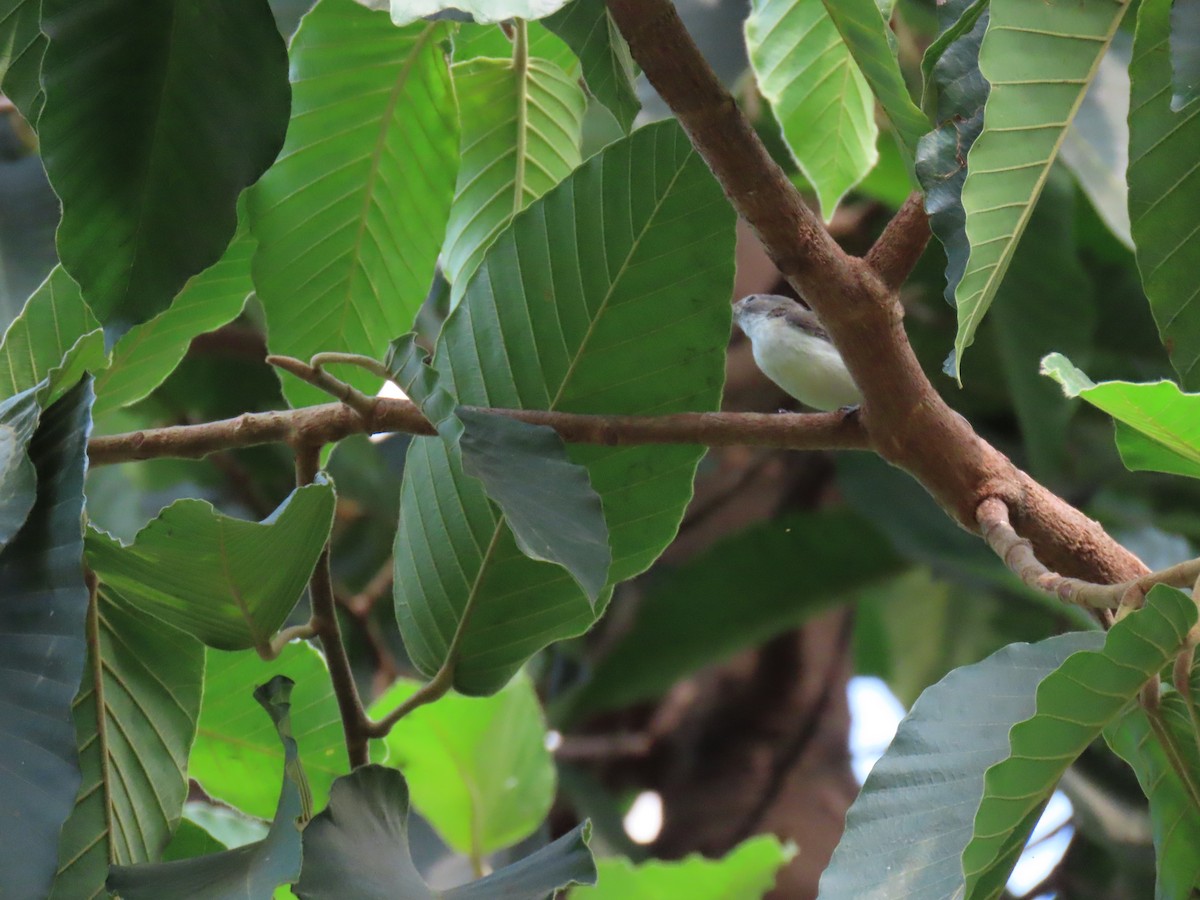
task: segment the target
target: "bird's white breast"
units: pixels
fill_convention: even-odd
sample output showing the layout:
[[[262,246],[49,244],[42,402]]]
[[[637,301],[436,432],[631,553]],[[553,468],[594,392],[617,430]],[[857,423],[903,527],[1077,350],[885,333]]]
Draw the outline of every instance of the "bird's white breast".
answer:
[[[861,395],[836,349],[828,342],[791,325],[782,317],[759,317],[751,324],[748,333],[752,341],[754,359],[761,370],[782,389],[805,405],[818,410],[829,411],[861,403]]]

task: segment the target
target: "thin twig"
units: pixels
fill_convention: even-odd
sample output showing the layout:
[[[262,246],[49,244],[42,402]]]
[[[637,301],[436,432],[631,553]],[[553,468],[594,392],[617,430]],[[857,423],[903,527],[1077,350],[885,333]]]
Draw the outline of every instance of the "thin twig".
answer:
[[[618,446],[656,444],[691,444],[707,446],[757,445],[800,450],[835,449],[867,449],[868,438],[858,418],[837,413],[796,414],[732,413],[684,413],[662,416],[604,416],[532,410],[470,408],[553,428],[566,442]],[[89,442],[89,462],[95,466],[155,458],[200,458],[221,450],[272,443],[332,443],[358,433],[403,432],[425,436],[437,433],[415,405],[407,400],[374,398],[372,414],[367,418],[339,403],[282,411],[244,414],[236,418],[195,425],[181,425],[95,438]]]
[[[1094,610],[1112,610],[1140,607],[1148,590],[1157,583],[1178,587],[1186,587],[1195,581],[1195,572],[1200,571],[1200,560],[1191,560],[1166,569],[1116,584],[1099,584],[1065,576],[1050,569],[1038,559],[1030,541],[1020,536],[1010,522],[1008,506],[998,498],[993,497],[982,501],[977,512],[977,519],[984,539],[1006,566],[1026,585],[1057,597],[1063,601]]]
[[[369,763],[367,719],[357,688],[338,622],[330,568],[330,547],[327,542],[319,557],[310,582],[311,624],[321,643],[341,717],[350,766],[356,768]],[[320,445],[300,445],[295,448],[296,456],[297,484],[302,486],[313,482],[319,469]]]
[[[369,397],[350,385],[333,376],[324,370],[287,356],[268,355],[266,362],[310,384],[344,403],[365,419],[371,418],[374,412],[375,398]]]
[[[273,660],[277,658],[287,644],[294,640],[305,639],[318,635],[311,621],[306,623],[288,627],[279,631],[271,640],[267,646],[257,648],[260,656],[266,660]]]

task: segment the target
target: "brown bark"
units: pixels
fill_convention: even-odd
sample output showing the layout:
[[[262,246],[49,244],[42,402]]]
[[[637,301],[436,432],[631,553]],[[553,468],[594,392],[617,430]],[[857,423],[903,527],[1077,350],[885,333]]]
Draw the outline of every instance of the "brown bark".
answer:
[[[978,533],[975,510],[988,497],[1000,497],[1012,512],[1018,530],[1032,542],[1039,558],[1061,573],[1098,582],[1122,581],[1145,573],[1145,566],[1089,518],[1033,480],[974,432],[970,424],[946,405],[923,373],[905,335],[895,285],[927,241],[927,225],[913,203],[907,203],[899,224],[889,227],[865,260],[845,255],[774,162],[733,100],[700,55],[669,0],[608,0],[609,10],[650,82],[672,109],[737,210],[749,224],[787,280],[819,314],[865,397],[862,416],[872,450],[914,476],[958,523]]]

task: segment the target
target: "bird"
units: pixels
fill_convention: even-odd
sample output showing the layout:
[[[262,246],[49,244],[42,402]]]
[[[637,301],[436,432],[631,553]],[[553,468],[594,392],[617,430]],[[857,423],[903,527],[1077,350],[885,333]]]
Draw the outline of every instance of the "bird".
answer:
[[[733,304],[735,321],[751,341],[754,360],[762,372],[773,382],[805,406],[821,411],[855,408],[861,403],[862,397],[839,352],[833,345],[816,314],[793,299],[771,294],[751,294]]]

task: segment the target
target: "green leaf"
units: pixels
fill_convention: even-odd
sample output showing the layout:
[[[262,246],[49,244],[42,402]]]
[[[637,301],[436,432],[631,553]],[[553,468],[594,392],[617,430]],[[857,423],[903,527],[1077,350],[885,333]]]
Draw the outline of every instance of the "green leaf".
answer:
[[[143,399],[166,380],[183,358],[193,338],[222,326],[238,316],[253,288],[250,278],[250,263],[255,244],[247,229],[242,226],[219,261],[190,280],[168,308],[151,320],[131,329],[114,346],[110,366],[96,378],[97,412],[104,412],[131,404]]]
[[[895,53],[889,41],[890,27],[875,0],[823,0],[826,12],[832,20],[864,78],[883,108],[900,142],[906,149],[911,160],[921,137],[930,130],[930,122],[915,104],[910,96]]]
[[[246,686],[281,673],[294,682],[297,703],[292,714],[292,730],[306,771],[315,805],[322,805],[335,778],[349,771],[338,709],[322,656],[305,641],[287,644],[277,659],[267,662],[251,651],[232,652],[207,650],[204,695],[196,739],[189,762],[189,774],[210,795],[252,816],[269,817],[277,799],[271,786],[261,775],[284,761],[272,728],[256,714],[257,708],[246,692]]]
[[[453,35],[453,61],[460,62],[475,58],[487,58],[510,60],[514,52],[514,40],[505,31],[502,25],[480,25],[468,22],[459,24]],[[549,61],[569,74],[576,76],[580,75],[579,62],[574,51],[557,35],[547,28],[548,22],[531,21],[526,23],[529,56]]]
[[[539,19],[552,13],[564,5],[569,0],[450,0],[390,0],[391,15],[395,24],[404,25],[424,17],[447,10],[454,10],[471,15],[478,23],[494,23],[516,18],[523,19]]]
[[[531,855],[480,880],[448,890],[434,892],[423,881],[410,855],[408,830],[409,798],[404,776],[392,769],[368,764],[334,783],[329,807],[309,823],[304,833],[304,865],[294,893],[302,900],[340,900],[346,896],[346,884],[353,884],[357,900],[498,900],[540,900],[571,884],[594,882],[595,870],[587,844],[589,829],[585,824]]]
[[[454,84],[463,124],[461,162],[442,254],[445,276],[452,286],[451,305],[457,305],[489,246],[512,217],[561,181],[579,165],[582,123],[586,100],[575,79],[549,61],[533,58],[522,69],[509,60],[473,59],[453,66]]]
[[[0,160],[0,202],[7,213],[0,221],[0,326],[7,327],[20,312],[29,296],[39,287],[56,264],[55,232],[60,218],[60,204],[46,178],[41,159],[30,151],[14,160]],[[18,136],[9,128],[10,139]]]
[[[555,767],[545,744],[546,728],[538,698],[530,679],[521,673],[506,686],[489,698],[469,698],[450,693],[435,703],[418,708],[397,723],[385,739],[389,764],[401,770],[410,786],[413,806],[452,848],[477,860],[529,837],[544,822],[556,795]],[[402,678],[374,703],[371,715],[383,715],[410,697],[421,685],[417,682]]]
[[[1044,483],[1063,484],[1072,462],[1067,430],[1078,406],[1064,402],[1055,385],[1039,375],[1039,361],[1053,349],[1086,355],[1093,347],[1097,321],[1091,278],[1079,257],[1074,230],[1075,212],[1075,187],[1060,166],[1053,170],[1028,225],[1027,238],[1015,251],[1009,273],[997,291],[998,302],[992,314],[1002,370],[1026,450],[1028,470]]]
[[[1011,644],[977,664],[954,670],[922,694],[903,721],[885,755],[875,764],[847,816],[845,833],[820,881],[821,900],[872,897],[962,898],[963,874],[959,857],[971,838],[976,811],[984,794],[985,770],[1009,756],[1009,729],[1035,712],[1035,691],[1039,683],[1074,652],[1100,646],[1103,636],[1097,632],[1076,632],[1057,636],[1035,644]]]
[[[59,869],[50,898],[58,900],[102,896],[110,863],[128,864],[157,861],[178,824],[189,787],[185,771],[200,709],[204,648],[191,637],[135,610],[107,585],[101,584],[89,610],[87,629],[89,663],[73,709],[83,778],[76,804],[59,837]]]
[[[0,389],[10,394],[17,394],[36,385],[70,356],[79,359],[95,371],[107,365],[102,336],[95,333],[100,326],[84,302],[74,281],[59,267],[55,267],[40,287],[28,299],[22,312],[10,325],[0,345]],[[80,372],[65,387],[70,388],[78,379]]]
[[[820,208],[827,221],[832,215],[840,199],[872,169],[877,159],[874,99],[866,81],[821,0],[752,0],[751,13],[744,26],[749,55],[762,95],[768,99],[781,126],[783,136],[799,168],[818,195]]]
[[[609,110],[625,132],[629,132],[641,107],[635,88],[635,67],[627,45],[612,19],[603,0],[574,0],[565,7],[544,20],[545,27],[559,36],[569,45],[581,62],[584,80],[590,93]]]
[[[162,862],[186,859],[216,853],[228,848],[202,827],[194,822],[185,818],[179,824],[178,828],[162,854]]]
[[[206,856],[161,863],[113,867],[106,886],[125,900],[160,900],[165,897],[187,897],[191,900],[224,900],[235,897],[254,898],[269,897],[278,885],[295,881],[301,868],[301,841],[300,828],[311,813],[311,804],[289,719],[292,682],[287,677],[277,676],[254,691],[254,697],[269,714],[277,732],[284,758],[282,787],[273,823],[267,837],[260,842]]]
[[[774,835],[763,835],[744,841],[718,861],[693,854],[680,861],[651,860],[636,865],[623,857],[608,857],[597,862],[597,885],[571,889],[568,900],[657,900],[674,897],[692,900],[728,900],[765,896],[774,886],[777,870],[795,856],[795,846],[783,844]]]
[[[991,87],[985,110],[984,129],[971,148],[962,196],[971,255],[955,291],[959,322],[955,343],[955,376],[960,377],[962,358],[1004,277],[1070,123],[1128,5],[1112,0],[1082,3],[1072,0],[991,0],[989,26],[980,51],[979,64]]]
[[[36,127],[44,100],[40,82],[42,59],[48,42],[41,29],[41,0],[1,0],[0,5],[0,82],[4,95],[11,99],[28,122]]]
[[[1080,397],[1118,421],[1117,442],[1124,464],[1132,470],[1157,471],[1200,478],[1200,395],[1183,393],[1175,383],[1166,380],[1141,384],[1119,381],[1094,383],[1065,357],[1056,353],[1042,359],[1042,372],[1058,382],[1068,397]]]
[[[986,15],[991,0],[959,0],[938,6],[939,35],[927,48],[922,58],[921,67],[923,84],[921,108],[931,117],[943,122],[948,118],[944,111],[945,103],[942,97],[943,89],[962,94],[963,86],[939,75],[939,70],[945,67],[943,61],[951,47],[974,32],[980,19]],[[961,54],[966,49],[971,63],[970,67],[977,75],[978,40],[967,40],[957,46],[951,55]],[[986,98],[987,88],[985,81],[980,103]],[[976,89],[971,85],[969,92],[974,93]]]
[[[255,842],[265,837],[269,829],[268,823],[260,819],[249,817],[227,806],[201,801],[190,801],[184,805],[184,821],[190,821],[204,830],[225,847],[231,848]],[[277,764],[272,760],[271,765]]]
[[[270,351],[308,359],[319,351],[339,351],[380,357],[391,338],[410,329],[431,283],[453,192],[458,139],[454,97],[442,42],[449,36],[446,25],[426,22],[397,30],[384,14],[345,0],[322,0],[304,19],[292,43],[294,106],[286,143],[279,159],[250,194],[251,226],[258,243],[253,265],[254,282],[267,315]],[[310,386],[288,378],[284,392],[293,406],[322,402],[329,397]],[[354,385],[375,392],[379,380],[359,370],[344,375]]]
[[[1118,31],[1104,57],[1065,136],[1061,150],[1062,161],[1070,168],[1099,216],[1119,241],[1128,248],[1133,249],[1126,177],[1128,167],[1129,135],[1128,119],[1130,96],[1129,66],[1132,49],[1131,35]]]
[[[442,386],[438,375],[411,333],[392,341],[384,364],[394,380],[435,425],[450,451],[461,452],[464,473],[480,480],[489,498],[500,507],[520,551],[531,559],[555,563],[568,570],[594,604],[604,587],[612,556],[601,501],[590,483],[586,468],[570,461],[565,443],[553,429],[455,405],[455,398]]]
[[[979,50],[987,27],[986,0],[968,3],[964,0],[952,0],[937,9],[941,35],[927,50],[922,67],[925,72],[925,97],[923,105],[940,125],[919,142],[914,171],[925,193],[925,203],[932,231],[942,243],[947,256],[945,298],[953,306],[955,289],[966,266],[970,248],[965,229],[966,214],[962,204],[962,192],[966,177],[969,150],[983,128],[983,110],[990,88],[979,69]]]
[[[133,544],[127,547],[98,531],[87,536],[89,565],[133,607],[173,625],[214,648],[229,650],[252,648],[267,652],[273,636],[296,604],[328,538],[332,524],[335,501],[331,485],[327,482],[297,488],[263,523],[248,522],[220,514],[206,501],[187,499],[172,504],[139,532]]]
[[[461,407],[456,412],[464,427],[460,442],[464,472],[482,481],[489,496],[499,507],[520,551],[531,559],[555,563],[568,570],[594,604],[604,590],[612,557],[601,499],[590,483],[587,469],[569,459],[566,444],[553,429]]]
[[[237,195],[271,165],[284,137],[289,99],[286,52],[266,0],[220,0],[200,6],[188,0],[98,0],[81,5],[70,0],[43,0],[43,29],[50,38],[42,73],[47,102],[38,126],[47,173],[64,206],[57,244],[64,268],[80,283],[85,300],[103,324],[117,334],[165,309],[187,280],[218,260],[234,232]]]
[[[36,501],[37,489],[37,474],[34,463],[29,457],[28,446],[38,426],[41,409],[38,402],[39,388],[34,387],[0,402],[0,548],[6,547],[21,529]]]
[[[1176,114],[1170,108],[1171,65],[1167,47],[1170,0],[1151,0],[1140,7],[1133,57],[1130,67],[1132,87],[1129,121],[1129,208],[1139,271],[1160,335],[1184,387],[1200,390],[1200,305],[1195,274],[1200,265],[1200,217],[1200,171],[1194,168],[1196,146],[1200,140],[1200,105],[1192,105]]]
[[[1038,818],[1064,771],[1134,699],[1143,685],[1176,657],[1197,617],[1196,606],[1186,594],[1158,585],[1147,596],[1146,607],[1123,618],[1108,632],[1102,649],[1076,653],[1043,680],[1037,690],[1037,710],[1034,716],[1013,726],[1009,735],[1011,751],[1003,761],[989,769],[985,776],[983,797],[975,817],[974,836],[963,852],[962,865],[966,880],[966,897],[997,897]]]
[[[1157,873],[1156,900],[1191,897],[1195,886],[1200,883],[1200,856],[1195,851],[1200,844],[1200,807],[1174,769],[1161,742],[1156,736],[1145,710],[1136,707],[1105,728],[1104,735],[1110,747],[1132,767],[1149,802],[1153,831]],[[1157,714],[1189,772],[1200,773],[1200,758],[1185,701],[1176,692],[1168,690],[1163,696]]]
[[[1179,0],[1171,4],[1170,23],[1170,51],[1174,89],[1170,104],[1171,110],[1176,113],[1200,97],[1200,7],[1196,3]]]
[[[792,514],[755,526],[722,541],[682,568],[660,571],[639,600],[636,617],[622,629],[579,692],[567,701],[572,717],[620,707],[658,695],[689,674],[792,627],[845,598],[849,592],[896,570],[900,563],[885,541],[859,517],[842,512]],[[805,563],[804,590],[797,589],[794,561],[816,545],[822,549]]]
[[[592,158],[568,181],[528,209],[497,240],[441,334],[434,362],[446,386],[462,404],[597,413],[654,413],[715,409],[719,401],[728,331],[734,217],[711,176],[677,124],[669,122],[641,129]],[[551,641],[586,631],[598,613],[562,569],[525,558],[479,483],[464,474],[461,459],[439,438],[416,438],[410,446],[402,489],[400,523],[395,545],[396,612],[409,654],[422,673],[430,676],[445,664],[454,668],[454,687],[466,695],[498,691],[530,655]],[[632,577],[649,566],[677,531],[701,449],[694,447],[574,447],[569,458],[587,466],[592,485],[602,500],[613,550],[610,584]]]
[[[0,893],[7,897],[45,897],[57,866],[57,844],[60,827],[70,812],[81,780],[70,708],[83,673],[86,650],[84,635],[89,594],[83,574],[83,486],[92,394],[86,379],[45,412],[28,450],[37,474],[37,497],[22,528],[0,554],[0,655],[4,660],[0,683],[0,792],[5,801],[0,808]]]

